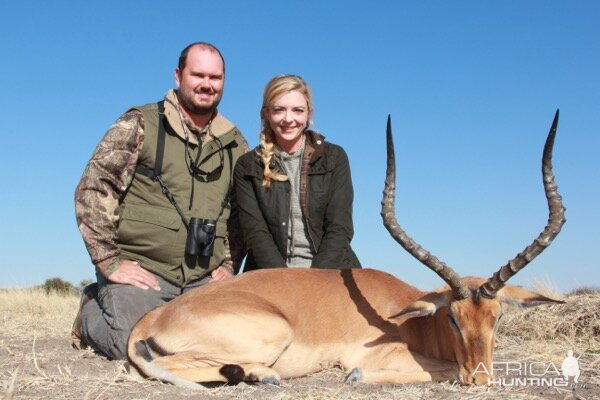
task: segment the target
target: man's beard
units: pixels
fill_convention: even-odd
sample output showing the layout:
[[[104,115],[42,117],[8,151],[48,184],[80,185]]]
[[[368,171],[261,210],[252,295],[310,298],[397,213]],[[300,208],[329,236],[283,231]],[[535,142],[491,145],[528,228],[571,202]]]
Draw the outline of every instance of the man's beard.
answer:
[[[187,93],[181,92],[183,91],[178,91],[178,99],[181,105],[188,113],[196,115],[212,115],[216,109],[221,100],[221,96],[216,97],[213,103],[209,105],[202,105],[196,104],[193,100],[192,96],[188,96]]]

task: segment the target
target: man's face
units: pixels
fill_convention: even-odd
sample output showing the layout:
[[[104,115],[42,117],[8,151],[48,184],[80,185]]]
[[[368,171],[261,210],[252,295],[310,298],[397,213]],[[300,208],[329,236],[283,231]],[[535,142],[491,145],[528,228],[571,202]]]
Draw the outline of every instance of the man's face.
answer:
[[[201,115],[212,114],[221,100],[224,83],[224,76],[223,63],[219,55],[215,52],[195,46],[189,50],[185,66],[180,70],[178,67],[175,72],[175,78],[179,91],[179,100],[181,105],[188,114],[195,115]]]

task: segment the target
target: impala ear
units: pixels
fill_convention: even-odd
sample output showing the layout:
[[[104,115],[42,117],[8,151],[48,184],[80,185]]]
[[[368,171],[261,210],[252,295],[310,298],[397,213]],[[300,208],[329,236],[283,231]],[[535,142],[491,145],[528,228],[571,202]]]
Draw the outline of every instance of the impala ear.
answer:
[[[442,292],[431,292],[420,298],[405,308],[399,313],[391,316],[388,318],[416,318],[426,316],[430,316],[436,313],[437,310],[443,306],[448,306],[452,297],[450,291],[446,291]]]
[[[522,307],[531,307],[546,304],[556,303],[561,304],[565,303],[565,301],[551,298],[523,288],[522,287],[507,285],[498,291],[496,296],[501,302]]]

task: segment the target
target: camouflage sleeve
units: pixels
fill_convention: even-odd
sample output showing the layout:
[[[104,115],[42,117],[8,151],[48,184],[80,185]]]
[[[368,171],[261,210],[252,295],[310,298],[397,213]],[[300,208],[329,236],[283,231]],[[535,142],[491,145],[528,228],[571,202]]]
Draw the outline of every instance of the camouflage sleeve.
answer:
[[[230,201],[231,213],[227,223],[227,234],[225,238],[225,261],[220,265],[232,269],[235,275],[239,272],[245,253],[243,242],[242,232],[238,217],[235,192],[233,186],[230,195]],[[243,140],[242,149],[245,154],[249,149],[248,145],[245,139],[241,139]]]
[[[134,174],[139,152],[143,143],[143,123],[141,112],[133,110],[122,115],[109,129],[97,147],[86,167],[75,192],[75,207],[77,223],[92,261],[105,276],[104,269],[118,257],[119,250],[116,244],[117,234],[117,228],[120,216],[120,203],[122,196],[131,182]]]

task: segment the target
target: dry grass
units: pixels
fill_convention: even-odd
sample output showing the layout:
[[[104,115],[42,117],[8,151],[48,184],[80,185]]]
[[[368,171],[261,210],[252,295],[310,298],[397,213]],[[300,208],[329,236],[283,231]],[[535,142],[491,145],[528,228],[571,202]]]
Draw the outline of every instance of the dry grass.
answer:
[[[579,348],[581,351],[600,352],[600,293],[586,293],[578,295],[569,296],[564,304],[559,304],[538,308],[512,308],[506,312],[499,329],[498,336],[505,341],[532,341],[540,343],[560,343],[569,347]]]
[[[77,311],[79,299],[73,295],[60,295],[53,292],[46,294],[42,289],[24,289],[6,290],[2,289],[0,293],[0,316],[2,324],[3,335],[19,334],[26,332],[39,335],[43,334],[64,332],[66,325],[70,328]]]
[[[497,333],[498,341],[496,360],[501,361],[540,362],[553,363],[559,370],[568,350],[573,350],[575,356],[579,357],[579,363],[582,373],[580,380],[587,382],[588,388],[594,388],[592,397],[578,396],[582,399],[590,398],[600,399],[600,376],[598,372],[600,367],[600,292],[585,291],[585,294],[571,294],[563,299],[566,303],[534,308],[525,308],[509,307],[506,311]]]
[[[344,375],[340,370],[330,370],[306,377],[283,381],[281,387],[242,384],[235,386],[219,386],[200,393],[150,381],[139,381],[126,374],[123,362],[111,362],[88,351],[78,352],[70,348],[69,331],[80,300],[74,296],[47,295],[41,290],[28,289],[24,290],[0,290],[0,399],[136,399],[180,399],[193,398],[226,399],[298,399],[302,400],[417,399],[428,398],[449,400],[456,399],[540,399],[559,398],[600,399],[600,378],[598,374],[600,363],[600,293],[592,291],[569,296],[566,303],[527,309],[507,308],[498,333],[497,360],[546,361],[560,365],[568,349],[573,349],[576,355],[584,353],[579,361],[582,371],[581,380],[587,387],[575,390],[557,387],[543,388],[463,387],[449,382],[412,385],[346,385],[342,383]]]

